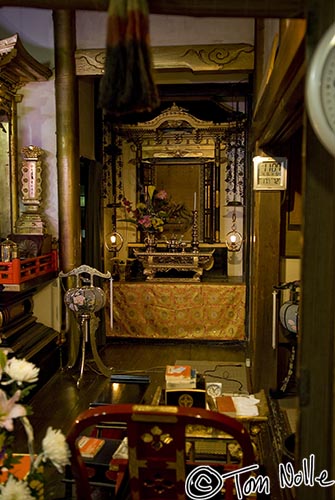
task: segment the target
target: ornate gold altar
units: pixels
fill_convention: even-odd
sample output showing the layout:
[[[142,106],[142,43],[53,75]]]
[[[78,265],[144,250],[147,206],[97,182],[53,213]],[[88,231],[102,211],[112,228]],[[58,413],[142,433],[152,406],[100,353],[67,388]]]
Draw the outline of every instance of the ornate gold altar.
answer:
[[[209,270],[213,264],[213,256],[214,250],[207,252],[188,252],[184,251],[172,252],[141,252],[135,249],[134,250],[135,257],[143,264],[143,273],[147,280],[166,281],[170,279],[169,277],[163,275],[157,276],[157,273],[167,273],[172,270],[180,272],[193,272],[193,276],[189,278],[183,277],[183,281],[200,281],[204,269]]]
[[[245,284],[219,284],[199,282],[191,283],[170,282],[164,283],[146,281],[138,283],[116,282],[113,287],[113,331],[109,324],[109,305],[106,309],[106,336],[142,338],[191,339],[212,340],[245,340]]]

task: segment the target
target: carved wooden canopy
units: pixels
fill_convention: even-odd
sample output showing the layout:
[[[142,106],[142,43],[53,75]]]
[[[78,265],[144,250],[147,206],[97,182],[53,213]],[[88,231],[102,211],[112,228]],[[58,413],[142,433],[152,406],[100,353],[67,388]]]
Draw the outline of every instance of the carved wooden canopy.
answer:
[[[1,85],[5,85],[9,89],[14,92],[19,88],[29,82],[46,80],[52,75],[52,71],[47,67],[39,62],[28,53],[21,42],[18,34],[15,34],[10,37],[2,40],[0,40],[0,77]]]
[[[174,104],[151,120],[133,125],[123,125],[113,129],[133,143],[141,144],[142,158],[185,158],[189,157],[206,158],[214,158],[215,154],[215,147],[218,146],[225,149],[232,133],[236,134],[237,126],[243,127],[244,119],[240,123],[234,122],[215,124],[211,121],[201,120],[187,112],[188,111]]]

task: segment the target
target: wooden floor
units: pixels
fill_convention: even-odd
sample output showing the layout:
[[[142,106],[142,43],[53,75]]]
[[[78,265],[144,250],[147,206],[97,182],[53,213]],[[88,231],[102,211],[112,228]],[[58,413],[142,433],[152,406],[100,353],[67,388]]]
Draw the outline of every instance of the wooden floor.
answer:
[[[142,384],[112,384],[109,379],[99,373],[92,357],[88,356],[83,378],[80,389],[77,388],[78,368],[60,369],[32,398],[31,403],[33,414],[30,419],[35,432],[36,452],[40,450],[40,444],[48,427],[51,426],[55,429],[60,429],[66,434],[78,414],[87,408],[91,402],[137,402],[150,403],[155,393],[156,386],[164,381],[164,373],[166,364],[173,364],[179,359],[226,362],[245,362],[245,351],[243,343],[232,344],[228,343],[189,341],[151,341],[145,340],[127,341],[119,341],[113,340],[101,349],[100,354],[105,365],[113,368],[112,374],[123,373],[149,373],[151,381],[150,385]],[[60,478],[51,473],[48,483],[46,495],[46,500],[57,498],[64,498],[64,488]],[[20,431],[16,433],[16,451],[21,452],[27,452],[24,433]]]

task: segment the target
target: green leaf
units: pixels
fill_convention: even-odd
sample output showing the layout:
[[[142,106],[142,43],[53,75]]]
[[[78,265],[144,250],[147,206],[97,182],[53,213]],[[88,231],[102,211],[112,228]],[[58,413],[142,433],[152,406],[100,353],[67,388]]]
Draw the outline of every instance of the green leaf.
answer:
[[[0,349],[0,366],[2,370],[5,366],[7,362],[7,356],[2,349],[1,351]]]
[[[129,218],[124,218],[126,219],[118,219],[119,222],[127,222],[132,223],[136,225],[138,223],[134,220]]]

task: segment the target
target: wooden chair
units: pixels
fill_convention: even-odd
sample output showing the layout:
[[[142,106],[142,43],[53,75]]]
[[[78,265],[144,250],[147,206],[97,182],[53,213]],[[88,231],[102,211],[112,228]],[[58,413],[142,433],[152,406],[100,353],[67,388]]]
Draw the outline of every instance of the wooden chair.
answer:
[[[187,486],[189,492],[196,482],[196,473],[204,464],[209,465],[208,456],[206,462],[198,461],[192,449],[199,439],[205,442],[214,438],[214,442],[226,441],[230,443],[237,442],[240,452],[240,461],[233,462],[220,456],[214,459],[214,465],[200,470],[210,478],[213,495],[205,498],[222,498],[226,500],[236,498],[233,478],[226,479],[222,485],[222,474],[256,464],[252,443],[249,434],[240,422],[224,414],[193,407],[156,406],[125,404],[107,405],[89,409],[78,416],[67,436],[67,441],[71,451],[71,468],[76,487],[77,498],[81,500],[91,500],[91,489],[87,473],[89,469],[85,464],[77,448],[77,437],[101,424],[108,426],[121,422],[125,423],[128,442],[128,457],[127,464],[129,496],[132,500],[168,499],[181,500],[197,497],[188,496],[185,490]],[[252,472],[249,471],[239,475],[239,481],[242,486]],[[225,491],[224,496],[214,496],[223,488]],[[124,491],[119,498],[126,498]],[[188,482],[191,473],[193,479]],[[212,466],[217,472],[213,472]]]

